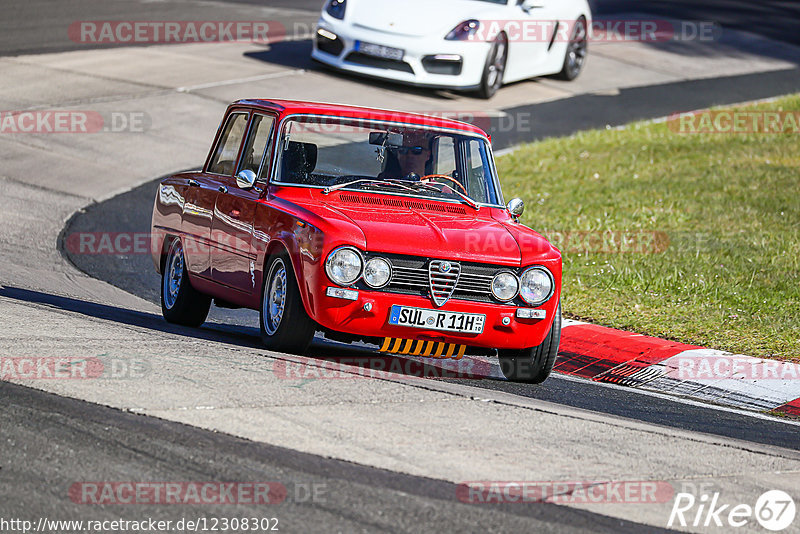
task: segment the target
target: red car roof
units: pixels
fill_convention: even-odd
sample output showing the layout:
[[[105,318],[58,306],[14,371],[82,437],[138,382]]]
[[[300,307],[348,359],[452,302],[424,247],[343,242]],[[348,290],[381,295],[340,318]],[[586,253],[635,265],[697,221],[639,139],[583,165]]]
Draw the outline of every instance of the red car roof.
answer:
[[[243,99],[233,103],[233,105],[247,105],[275,111],[285,115],[302,113],[337,116],[352,118],[365,118],[384,121],[404,122],[434,127],[454,129],[489,137],[482,129],[468,123],[443,117],[438,117],[416,113],[338,104],[289,100]]]

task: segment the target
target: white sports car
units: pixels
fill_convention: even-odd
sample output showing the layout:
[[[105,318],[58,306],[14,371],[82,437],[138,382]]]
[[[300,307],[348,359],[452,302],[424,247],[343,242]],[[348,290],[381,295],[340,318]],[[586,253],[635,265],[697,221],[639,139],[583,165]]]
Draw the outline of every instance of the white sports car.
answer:
[[[537,76],[556,74],[563,79],[572,80],[581,72],[587,57],[588,30],[591,26],[591,13],[587,0],[327,0],[318,21],[312,55],[314,59],[336,68],[358,74],[424,86],[463,90],[477,90],[482,97],[490,98],[503,84]]]

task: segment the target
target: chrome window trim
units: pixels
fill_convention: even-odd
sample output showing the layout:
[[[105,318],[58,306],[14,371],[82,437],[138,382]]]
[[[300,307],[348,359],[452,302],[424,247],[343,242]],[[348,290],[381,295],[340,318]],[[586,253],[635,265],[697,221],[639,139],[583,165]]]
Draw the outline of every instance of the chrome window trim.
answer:
[[[266,184],[266,180],[263,178],[259,178],[263,169],[263,166],[269,152],[271,151],[275,125],[277,121],[277,115],[266,111],[253,110],[249,119],[250,123],[256,116],[260,116],[263,118],[271,118],[272,122],[269,133],[267,143],[265,146],[265,150],[256,173],[256,183]],[[248,130],[244,146],[246,146],[249,141],[252,134],[252,125]],[[236,176],[240,170],[241,172],[241,161],[239,161]]]
[[[233,111],[229,114],[220,134],[221,135],[228,123],[232,120],[235,115],[244,115],[248,118],[246,124],[248,126],[251,118],[252,110],[237,110],[239,109]],[[238,168],[242,148],[250,132],[246,132],[246,134],[242,139],[239,146],[239,150],[237,153],[235,164],[235,168]],[[216,173],[209,170],[204,170],[204,173],[211,175],[231,178],[236,176],[236,171],[231,175]],[[217,144],[214,147],[212,154],[216,154],[216,150],[219,146],[220,137]],[[211,161],[209,161],[209,166],[210,168]]]

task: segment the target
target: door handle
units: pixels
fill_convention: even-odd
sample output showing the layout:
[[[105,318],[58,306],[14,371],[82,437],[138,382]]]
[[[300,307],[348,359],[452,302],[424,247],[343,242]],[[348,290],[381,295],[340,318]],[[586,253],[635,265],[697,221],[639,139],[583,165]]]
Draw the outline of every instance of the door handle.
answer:
[[[193,179],[189,179],[188,181],[188,185],[194,187],[199,187],[199,182]]]
[[[223,185],[222,185],[218,187],[218,191],[222,193],[227,193],[228,191],[227,187]]]

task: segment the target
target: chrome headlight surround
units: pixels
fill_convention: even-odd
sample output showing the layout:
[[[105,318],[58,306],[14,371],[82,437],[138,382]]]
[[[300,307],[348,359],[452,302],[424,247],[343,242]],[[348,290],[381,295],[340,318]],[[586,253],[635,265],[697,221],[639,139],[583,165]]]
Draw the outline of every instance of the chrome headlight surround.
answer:
[[[327,14],[334,18],[339,20],[343,20],[345,15],[346,5],[346,0],[329,0],[326,4],[324,8]]]
[[[334,249],[328,256],[325,263],[325,270],[328,277],[331,281],[338,285],[346,287],[354,284],[362,277],[364,269],[364,261],[363,256],[359,250],[354,247],[345,245]],[[338,278],[335,274],[334,269],[338,266],[334,265],[338,258],[343,258],[348,256],[352,260],[356,260],[358,264],[357,272],[354,277],[344,278],[345,277]]]
[[[480,29],[481,24],[479,20],[475,19],[469,19],[461,22],[455,27],[445,36],[445,40],[454,41],[463,41],[470,40],[473,35]]]
[[[503,271],[496,274],[493,278],[491,284],[491,291],[494,298],[501,302],[508,302],[514,299],[520,293],[521,285],[519,278],[515,274],[510,271]],[[514,283],[515,288],[514,292],[510,296],[506,295],[499,295],[495,288],[495,284],[501,276],[506,277],[511,277]]]
[[[524,270],[520,278],[520,297],[528,304],[535,307],[544,303],[550,299],[554,293],[555,289],[555,285],[553,276],[547,268],[543,266],[533,266]],[[538,299],[533,298],[532,291],[530,286],[534,283],[533,276],[540,277],[540,273],[547,277],[545,278],[550,287],[545,296]],[[543,280],[539,277],[539,281]]]
[[[385,287],[391,281],[393,273],[392,264],[388,259],[378,256],[367,260],[364,268],[363,279],[365,284],[371,288],[378,289]],[[370,278],[371,274],[370,270],[371,266],[375,266],[380,264],[384,264],[381,267],[385,268],[384,272],[385,274],[385,280],[375,282],[375,280]]]

